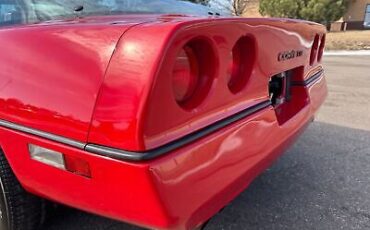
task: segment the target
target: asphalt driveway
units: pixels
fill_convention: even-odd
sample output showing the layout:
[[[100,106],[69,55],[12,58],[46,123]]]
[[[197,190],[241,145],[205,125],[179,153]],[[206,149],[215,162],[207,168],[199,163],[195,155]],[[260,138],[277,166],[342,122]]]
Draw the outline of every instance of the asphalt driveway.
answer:
[[[220,213],[212,219],[206,229],[300,229],[370,229],[370,56],[358,56],[354,57],[343,56],[339,57],[325,57],[325,62],[328,84],[330,92],[328,99],[319,114],[316,120],[301,137],[298,142],[269,169],[252,183],[250,187],[246,190]],[[43,230],[85,230],[119,230],[140,229],[135,227],[68,208],[60,208],[47,222]]]

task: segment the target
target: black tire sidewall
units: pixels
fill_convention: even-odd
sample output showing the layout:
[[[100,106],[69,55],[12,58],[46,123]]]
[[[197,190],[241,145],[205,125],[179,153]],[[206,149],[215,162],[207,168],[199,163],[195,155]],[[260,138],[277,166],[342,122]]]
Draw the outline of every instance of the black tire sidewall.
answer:
[[[1,210],[0,217],[0,230],[9,230],[9,216],[6,199],[6,193],[4,190],[4,185],[1,176],[0,177],[0,212]]]

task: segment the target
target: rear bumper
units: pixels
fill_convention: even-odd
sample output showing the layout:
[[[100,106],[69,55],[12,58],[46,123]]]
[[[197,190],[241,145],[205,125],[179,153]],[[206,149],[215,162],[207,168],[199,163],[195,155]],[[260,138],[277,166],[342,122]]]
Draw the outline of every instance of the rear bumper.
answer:
[[[326,96],[327,90],[323,75],[314,82],[306,86],[310,101],[299,113],[282,125],[278,124],[274,109],[270,106],[228,126],[158,158],[142,162],[131,163],[101,156],[31,135],[6,128],[0,128],[0,143],[18,179],[27,190],[40,196],[90,212],[147,227],[163,229],[190,229],[202,223],[211,217],[239,194],[256,176],[267,168],[297,137],[311,120]],[[86,178],[39,163],[30,159],[27,148],[28,142],[61,152],[67,155],[76,156],[89,162],[92,174],[92,179]]]

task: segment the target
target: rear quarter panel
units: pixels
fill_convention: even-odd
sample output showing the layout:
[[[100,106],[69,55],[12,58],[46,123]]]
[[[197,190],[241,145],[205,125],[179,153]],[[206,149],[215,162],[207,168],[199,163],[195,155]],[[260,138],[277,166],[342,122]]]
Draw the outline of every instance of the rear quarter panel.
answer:
[[[86,142],[88,131],[93,110],[102,80],[117,41],[124,31],[123,27],[114,27],[91,24],[66,24],[27,26],[19,26],[11,28],[0,28],[0,119],[44,131],[63,136],[76,140]]]

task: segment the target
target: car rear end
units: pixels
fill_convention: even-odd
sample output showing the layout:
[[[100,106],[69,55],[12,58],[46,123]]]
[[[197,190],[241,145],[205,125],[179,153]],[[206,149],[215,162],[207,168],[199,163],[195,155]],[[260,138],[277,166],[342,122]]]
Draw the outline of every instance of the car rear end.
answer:
[[[67,137],[63,139],[12,128],[10,124],[0,127],[0,138],[4,153],[13,152],[7,157],[19,181],[30,192],[46,198],[90,212],[149,228],[162,229],[193,229],[207,221],[240,193],[283,152],[288,148],[311,121],[327,95],[327,90],[321,61],[325,44],[325,28],[320,25],[303,21],[276,19],[196,18],[169,15],[159,17],[155,20],[137,25],[126,32],[120,39],[113,54],[98,93],[86,141],[76,141]],[[51,162],[43,160],[47,156],[53,156]],[[40,154],[36,156],[37,148]]]

